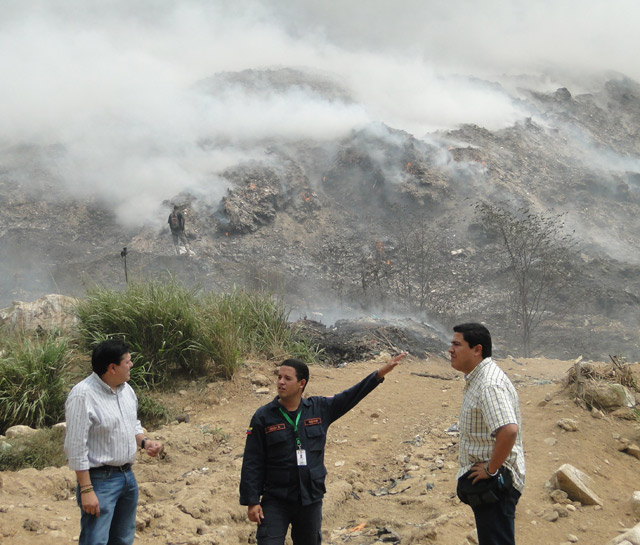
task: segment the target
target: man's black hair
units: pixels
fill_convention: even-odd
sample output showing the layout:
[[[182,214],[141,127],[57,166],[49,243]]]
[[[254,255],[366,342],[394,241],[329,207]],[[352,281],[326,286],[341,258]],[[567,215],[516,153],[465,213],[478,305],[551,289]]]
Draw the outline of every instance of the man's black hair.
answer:
[[[97,344],[93,351],[91,361],[93,371],[99,376],[104,375],[108,368],[109,364],[113,363],[119,365],[124,355],[130,352],[129,345],[120,339],[110,339]]]
[[[306,381],[305,388],[309,380],[309,369],[306,363],[300,360],[291,358],[284,360],[281,364],[281,366],[286,366],[294,368],[296,374],[296,378],[298,382],[303,379]]]
[[[480,345],[482,346],[482,357],[485,358],[492,356],[492,342],[490,333],[486,327],[479,323],[466,323],[453,326],[453,331],[457,333],[461,333],[465,341],[469,344],[470,348]]]

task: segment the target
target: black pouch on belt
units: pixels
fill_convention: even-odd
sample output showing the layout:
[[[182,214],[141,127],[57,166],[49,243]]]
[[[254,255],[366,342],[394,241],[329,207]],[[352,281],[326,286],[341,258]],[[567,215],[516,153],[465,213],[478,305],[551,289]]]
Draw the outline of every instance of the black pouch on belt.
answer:
[[[495,503],[503,492],[512,486],[512,477],[510,471],[503,466],[499,470],[497,475],[486,479],[482,479],[473,484],[471,479],[468,478],[471,473],[471,470],[467,472],[458,479],[457,490],[457,496],[462,502],[474,507]]]

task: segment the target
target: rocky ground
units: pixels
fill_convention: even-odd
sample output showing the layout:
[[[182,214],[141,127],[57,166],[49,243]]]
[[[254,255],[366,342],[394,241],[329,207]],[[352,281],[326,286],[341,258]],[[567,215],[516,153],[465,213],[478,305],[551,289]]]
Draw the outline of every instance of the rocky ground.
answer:
[[[474,525],[470,509],[458,501],[454,494],[457,463],[457,436],[451,430],[456,423],[464,382],[444,358],[432,356],[427,359],[406,358],[387,380],[348,414],[331,427],[327,446],[328,490],[324,505],[324,544],[368,545],[379,542],[456,545],[474,543]],[[637,421],[612,417],[596,418],[576,404],[562,386],[573,361],[507,358],[499,361],[518,389],[522,407],[528,483],[518,507],[516,526],[519,545],[557,545],[569,543],[605,544],[636,523],[630,503],[631,494],[637,489],[638,459],[618,450],[617,436],[638,440]],[[238,484],[246,427],[254,410],[274,396],[274,362],[249,362],[230,383],[188,384],[164,400],[177,411],[189,414],[189,422],[173,423],[147,433],[165,443],[165,457],[151,460],[140,455],[135,468],[141,491],[136,543],[179,545],[213,544],[226,545],[253,543],[254,527],[246,518],[246,509],[238,505]],[[74,474],[65,467],[0,473],[0,538],[4,545],[62,545],[77,541],[80,513],[73,497]],[[556,470],[567,462],[591,477],[593,491],[602,499],[603,507],[579,505],[554,506],[546,484]],[[352,363],[342,368],[314,366],[307,393],[311,395],[330,395],[351,385],[380,366],[380,359]],[[562,417],[575,420],[577,431],[566,431],[557,425]],[[638,376],[637,363],[630,366]]]

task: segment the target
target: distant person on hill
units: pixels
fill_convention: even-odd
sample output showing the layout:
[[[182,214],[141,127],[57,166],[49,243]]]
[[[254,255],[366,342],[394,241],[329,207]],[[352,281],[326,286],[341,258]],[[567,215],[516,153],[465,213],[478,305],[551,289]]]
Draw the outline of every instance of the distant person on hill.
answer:
[[[477,323],[466,323],[453,327],[454,333],[449,350],[452,368],[465,374],[465,384],[459,422],[460,433],[459,448],[458,497],[473,508],[480,545],[515,545],[515,508],[525,484],[525,465],[521,434],[521,420],[518,396],[514,387],[506,375],[492,359],[492,343],[490,334],[486,327]]]
[[[290,525],[293,545],[319,545],[321,541],[322,499],[325,492],[325,477],[324,454],[327,430],[332,423],[350,410],[382,382],[385,376],[397,366],[400,359],[407,354],[397,356],[354,386],[332,397],[316,396],[301,398],[309,379],[309,367],[297,359],[287,359],[280,365],[276,382],[278,394],[274,400],[258,409],[253,416],[248,429],[241,473],[240,492],[240,504],[248,506],[248,519],[257,524],[257,545],[283,545]]]
[[[116,339],[102,342],[95,347],[92,354],[93,373],[73,387],[67,398],[65,407],[67,428],[64,446],[70,469],[75,470],[77,478],[76,498],[81,510],[81,531],[78,545],[132,544],[135,536],[138,487],[132,468],[138,447],[154,458],[163,448],[162,442],[147,440],[137,416],[137,397],[128,382],[132,365],[128,344]]]
[[[181,256],[180,247],[181,242],[187,252],[188,250],[188,244],[185,233],[185,219],[183,214],[179,209],[178,205],[174,205],[173,209],[168,218],[168,222],[171,232],[175,249],[177,254]]]

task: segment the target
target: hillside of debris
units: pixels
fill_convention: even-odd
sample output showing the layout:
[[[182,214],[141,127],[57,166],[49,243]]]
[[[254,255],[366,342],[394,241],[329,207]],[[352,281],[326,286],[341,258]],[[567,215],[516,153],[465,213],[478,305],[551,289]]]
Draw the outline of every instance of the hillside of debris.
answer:
[[[0,189],[4,203],[0,226],[0,306],[9,307],[14,300],[31,301],[51,292],[80,297],[95,285],[119,288],[132,281],[172,274],[187,284],[217,290],[239,286],[269,290],[284,297],[293,310],[292,319],[306,318],[330,328],[337,319],[370,316],[393,319],[406,317],[434,327],[446,336],[452,323],[468,319],[487,321],[504,352],[518,354],[519,341],[505,299],[506,269],[495,258],[498,241],[482,236],[473,209],[477,201],[505,202],[547,213],[566,213],[564,222],[578,243],[569,257],[575,286],[567,313],[547,317],[536,339],[536,351],[549,357],[608,359],[609,355],[640,356],[640,342],[635,334],[640,291],[638,223],[640,216],[640,137],[640,86],[625,77],[609,80],[592,94],[573,94],[569,87],[546,93],[520,89],[515,97],[533,115],[510,127],[494,131],[471,125],[419,137],[380,124],[362,127],[340,141],[264,141],[264,158],[237,163],[219,174],[229,186],[222,200],[203,194],[178,193],[165,207],[178,203],[186,217],[191,256],[176,256],[164,216],[153,226],[122,228],[107,203],[67,192],[57,165],[65,158],[64,146],[15,146],[0,153]],[[200,84],[214,95],[229,85],[278,90],[304,85],[334,100],[349,101],[348,93],[332,81],[290,69],[221,74]],[[407,263],[423,258],[419,281],[406,276]],[[412,251],[405,243],[409,235],[421,241],[420,251]],[[202,142],[203,150],[213,150],[222,143]]]

